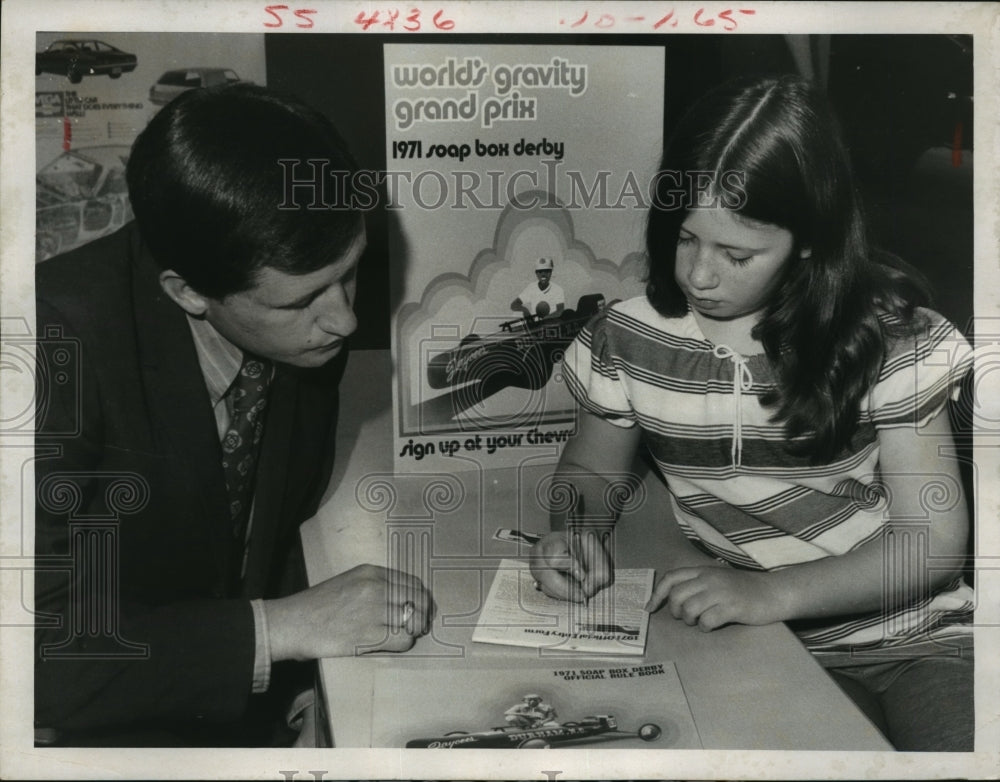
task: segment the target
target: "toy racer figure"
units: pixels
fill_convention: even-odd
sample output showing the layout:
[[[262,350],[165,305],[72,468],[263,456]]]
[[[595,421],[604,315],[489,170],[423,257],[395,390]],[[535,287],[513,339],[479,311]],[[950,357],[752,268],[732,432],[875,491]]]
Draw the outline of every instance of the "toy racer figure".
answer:
[[[544,726],[559,726],[555,709],[549,703],[544,703],[539,695],[533,693],[524,695],[522,703],[518,703],[506,710],[505,719],[511,727],[527,729]]]

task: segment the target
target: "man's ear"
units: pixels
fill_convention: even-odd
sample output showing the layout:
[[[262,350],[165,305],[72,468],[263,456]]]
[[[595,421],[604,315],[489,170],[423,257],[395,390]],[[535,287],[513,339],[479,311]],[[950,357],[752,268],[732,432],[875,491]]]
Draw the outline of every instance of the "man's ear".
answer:
[[[196,291],[175,271],[169,269],[162,272],[159,276],[159,283],[166,294],[179,306],[190,315],[196,317],[202,317],[208,308],[208,301],[206,297]]]
[[[799,254],[801,259],[807,259],[811,257],[812,251],[811,247],[805,247],[801,249]]]

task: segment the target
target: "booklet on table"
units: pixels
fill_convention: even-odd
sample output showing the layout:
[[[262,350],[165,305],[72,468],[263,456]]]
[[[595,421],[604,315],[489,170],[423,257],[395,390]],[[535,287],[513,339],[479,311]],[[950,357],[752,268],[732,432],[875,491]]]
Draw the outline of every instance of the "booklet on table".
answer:
[[[534,647],[556,651],[641,656],[645,650],[649,617],[644,607],[652,592],[654,573],[653,569],[615,569],[615,583],[594,595],[585,605],[551,598],[537,589],[527,563],[505,558],[499,566],[472,637],[473,642]]]

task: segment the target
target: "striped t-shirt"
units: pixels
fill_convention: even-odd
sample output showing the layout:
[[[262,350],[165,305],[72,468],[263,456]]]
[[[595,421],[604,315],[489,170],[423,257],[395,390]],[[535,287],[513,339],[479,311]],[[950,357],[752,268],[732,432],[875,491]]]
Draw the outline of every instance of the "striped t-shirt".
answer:
[[[858,429],[850,447],[826,465],[811,465],[807,457],[790,454],[782,425],[774,423],[758,399],[774,384],[774,374],[765,354],[744,357],[705,338],[692,314],[669,319],[656,312],[644,296],[615,304],[592,321],[571,344],[565,356],[565,379],[581,407],[619,427],[642,426],[647,447],[669,486],[674,513],[685,534],[702,549],[737,568],[768,570],[845,553],[884,534],[885,498],[878,477],[879,453],[878,428],[921,425],[941,411],[972,363],[972,350],[960,333],[936,312],[921,310],[928,326],[916,336],[890,345],[877,382],[862,401]],[[857,645],[887,647],[967,632],[973,604],[972,590],[960,580],[910,605],[884,613],[844,617],[831,623],[802,625],[796,630],[809,649],[834,651]]]

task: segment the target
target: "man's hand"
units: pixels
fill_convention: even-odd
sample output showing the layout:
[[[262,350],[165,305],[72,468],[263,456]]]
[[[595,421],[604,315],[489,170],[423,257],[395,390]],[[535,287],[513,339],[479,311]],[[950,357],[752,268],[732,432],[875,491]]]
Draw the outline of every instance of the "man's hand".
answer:
[[[689,625],[697,625],[704,631],[709,631],[731,622],[753,625],[767,624],[787,618],[784,594],[775,585],[769,573],[736,570],[721,565],[677,569],[666,572],[656,585],[646,607],[649,612],[657,611],[665,602],[671,614]]]
[[[552,597],[575,602],[584,602],[614,581],[614,564],[612,556],[604,542],[611,535],[608,530],[589,530],[567,529],[550,533],[542,538],[535,546],[529,556],[531,571],[543,592]]]
[[[287,659],[303,660],[330,657],[352,656],[375,651],[405,651],[414,645],[416,638],[429,631],[435,608],[432,597],[419,578],[394,570],[367,564],[358,566],[306,590],[282,599],[264,601],[272,661]]]

